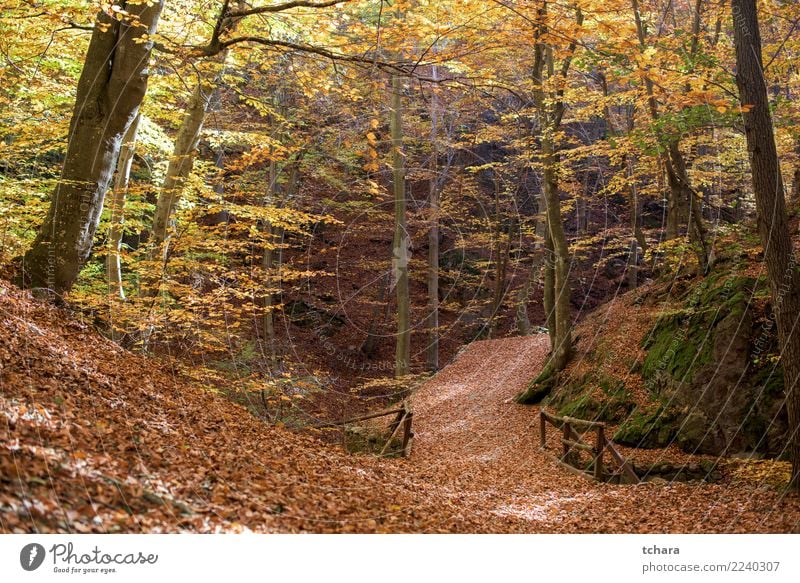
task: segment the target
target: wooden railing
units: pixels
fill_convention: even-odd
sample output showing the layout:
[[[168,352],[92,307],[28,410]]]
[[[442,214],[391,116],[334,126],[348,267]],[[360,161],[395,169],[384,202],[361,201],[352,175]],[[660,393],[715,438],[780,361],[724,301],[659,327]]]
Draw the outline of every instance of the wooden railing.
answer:
[[[411,452],[411,448],[413,437],[412,427],[413,419],[413,412],[407,400],[405,400],[400,408],[396,410],[396,417],[390,426],[392,430],[386,443],[380,453],[382,457],[389,447],[398,431],[402,426],[403,434],[401,448],[401,456],[408,457]]]
[[[409,457],[414,435],[412,430],[413,418],[413,413],[409,401],[405,400],[397,407],[382,411],[361,416],[338,422],[329,422],[316,425],[317,428],[334,427],[342,427],[356,423],[395,414],[395,418],[390,425],[390,434],[379,454],[382,456],[386,454],[395,437],[402,428],[402,436],[401,447],[399,451],[402,457]]]
[[[567,469],[580,475],[590,477],[598,481],[609,481],[618,476],[621,482],[630,483],[639,483],[639,478],[631,466],[622,456],[614,446],[612,442],[605,437],[605,423],[579,419],[566,416],[556,416],[541,409],[540,414],[540,449],[546,453],[546,427],[548,423],[561,431],[561,443],[563,450],[560,457],[555,457],[555,461]],[[584,451],[590,454],[592,461],[590,465],[590,472],[578,467],[577,456],[578,451]],[[615,463],[616,471],[608,474],[604,459],[604,455],[607,450]],[[596,435],[595,444],[587,443],[582,436],[593,431]]]

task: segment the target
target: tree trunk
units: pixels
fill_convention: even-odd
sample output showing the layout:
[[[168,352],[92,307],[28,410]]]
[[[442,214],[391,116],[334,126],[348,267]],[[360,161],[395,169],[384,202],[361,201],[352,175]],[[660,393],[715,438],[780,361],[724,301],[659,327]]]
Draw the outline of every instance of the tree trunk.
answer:
[[[142,35],[154,35],[164,0],[155,0],[150,4],[120,2],[121,6],[140,22],[140,26],[130,26],[125,22],[116,21],[103,11],[98,14],[78,86],[75,105],[68,135],[67,149],[59,182],[54,191],[48,213],[30,249],[23,258],[23,285],[36,288],[47,288],[58,294],[67,293],[90,255],[106,192],[116,166],[123,137],[136,117],[147,86],[147,67],[153,43],[149,39],[141,43]]]
[[[402,109],[402,79],[396,75],[391,79],[391,97],[390,128],[392,147],[393,191],[395,207],[395,228],[393,244],[393,283],[395,287],[397,304],[397,330],[395,364],[395,373],[398,378],[410,373],[410,341],[409,284],[408,270],[410,242],[406,221],[405,166],[403,148]]]
[[[630,244],[630,250],[628,266],[628,283],[630,288],[634,288],[638,286],[639,280],[638,276],[640,253],[640,248],[642,254],[646,252],[647,248],[647,243],[641,227],[641,223],[640,216],[641,212],[638,191],[632,173],[630,162],[626,161],[625,167],[628,172],[630,189],[629,196],[631,211],[631,222],[632,236]]]
[[[519,403],[534,403],[539,401],[552,390],[560,372],[566,367],[572,354],[572,332],[570,292],[568,277],[570,265],[569,249],[562,221],[558,177],[558,149],[555,141],[565,110],[564,95],[557,90],[546,95],[542,86],[546,70],[548,79],[558,75],[561,84],[565,84],[577,42],[571,42],[558,71],[556,73],[552,47],[542,41],[542,35],[548,31],[543,24],[537,33],[534,58],[533,79],[537,87],[534,91],[534,98],[541,130],[541,155],[543,171],[542,187],[547,223],[548,238],[546,242],[552,251],[552,264],[546,264],[545,283],[545,309],[547,314],[551,343],[550,355],[544,369],[516,399]],[[576,25],[582,26],[584,18],[582,11],[576,7]],[[542,19],[546,15],[547,7],[546,1],[539,12]],[[552,297],[548,299],[548,286],[552,291]]]
[[[168,237],[170,221],[180,199],[185,181],[191,173],[206,116],[210,109],[223,75],[228,53],[228,49],[223,49],[210,60],[210,65],[218,68],[209,80],[200,77],[190,100],[180,128],[177,135],[173,152],[158,199],[153,224],[151,257],[157,256],[160,252],[165,258],[168,252],[164,245]],[[218,41],[219,36],[236,30],[241,18],[229,18],[228,0],[223,5],[218,17],[214,34]],[[238,0],[237,5],[240,10],[246,8],[246,2]]]
[[[795,166],[793,174],[791,200],[794,205],[800,203],[800,140],[796,141],[795,151],[796,157]]]
[[[432,149],[430,165],[429,194],[430,225],[428,232],[428,272],[427,277],[428,311],[425,325],[429,336],[426,351],[426,363],[428,372],[436,372],[439,368],[439,226],[440,198],[438,168],[438,150],[437,143],[439,110],[438,87],[432,87],[430,112],[431,118],[431,145]],[[431,73],[434,82],[438,81],[438,69],[434,64]]]
[[[619,173],[624,172],[627,177],[627,183],[628,199],[630,204],[631,220],[631,236],[629,256],[627,271],[628,284],[631,289],[638,285],[639,247],[644,253],[648,247],[641,227],[640,214],[640,207],[632,163],[628,154],[623,154],[619,165],[615,171]],[[608,133],[612,136],[616,136],[620,133],[615,126],[610,107],[606,105],[604,113]],[[605,73],[599,72],[599,79],[604,97],[609,98],[609,91]],[[634,119],[633,112],[628,108],[627,123],[627,131],[629,135],[634,130]]]
[[[516,300],[516,323],[518,336],[526,336],[532,334],[532,326],[528,314],[527,306],[533,286],[538,278],[541,267],[541,261],[534,253],[534,256],[531,267],[523,285],[518,289]]]
[[[682,230],[688,226],[688,219],[687,198],[681,186],[681,183],[675,172],[673,164],[673,153],[678,161],[682,161],[682,156],[677,143],[670,143],[665,158],[665,169],[669,191],[669,196],[667,200],[666,239],[670,240],[678,238],[686,234]]]
[[[510,254],[511,238],[515,225],[511,223],[505,231],[500,231],[500,235],[497,242],[497,255],[494,286],[489,327],[488,328],[488,337],[492,339],[497,328],[497,318],[501,308],[506,292],[506,278]]]
[[[195,87],[177,135],[173,151],[157,202],[152,231],[152,240],[153,257],[157,256],[167,238],[170,220],[176,209],[185,182],[191,172],[206,115],[209,109],[214,91],[214,86],[204,86],[202,82]]]
[[[265,273],[264,282],[265,293],[264,300],[263,334],[265,343],[269,352],[270,363],[274,366],[276,360],[274,314],[274,294],[272,290],[273,284],[274,255],[276,239],[273,224],[269,221],[265,221],[263,228],[265,235],[265,245],[262,264]],[[277,191],[278,168],[276,160],[271,160],[269,166],[267,192],[265,206],[274,205]]]
[[[554,146],[549,136],[542,138],[542,149],[544,156],[544,188],[548,228],[554,252],[554,297],[555,328],[554,343],[551,350],[550,365],[554,372],[559,372],[564,369],[571,355],[572,345],[570,303],[570,293],[568,280],[569,268],[569,251],[561,217],[561,210],[556,166],[557,162]]]
[[[531,267],[526,282],[520,290],[517,302],[517,328],[520,335],[528,335],[532,333],[532,326],[528,316],[527,306],[533,286],[539,281],[540,276],[544,271],[543,286],[543,307],[545,315],[544,325],[550,330],[554,292],[552,285],[554,281],[552,274],[552,263],[551,259],[552,247],[549,243],[549,235],[547,229],[545,210],[544,191],[540,191],[537,201],[538,205],[535,226],[535,233],[537,238],[534,249]]]
[[[742,113],[752,172],[752,181],[756,203],[758,228],[763,246],[776,322],[783,369],[789,425],[789,449],[792,461],[791,488],[800,492],[800,374],[800,332],[796,328],[800,314],[800,279],[789,233],[784,191],[762,65],[762,48],[755,0],[731,0],[737,68],[736,80],[741,102],[751,106],[750,110]]]
[[[545,222],[544,256],[543,301],[543,305],[545,316],[545,324],[549,335],[551,352],[556,345],[556,335],[555,302],[556,295],[555,288],[555,257],[551,235]]]
[[[698,199],[689,179],[684,158],[680,150],[680,143],[678,139],[672,139],[667,145],[664,160],[670,194],[667,203],[666,239],[674,239],[683,235],[684,228],[687,237],[695,244],[695,249],[701,273],[706,273],[710,267],[710,249]],[[655,123],[660,117],[652,80],[646,75],[644,79],[650,117]],[[638,0],[631,0],[639,45],[642,49],[646,49],[646,32],[641,19]],[[692,26],[695,31],[691,52],[696,52],[700,25],[700,9],[696,8]]]
[[[576,230],[578,235],[584,235],[588,230],[587,203],[582,193],[575,197],[576,215]]]
[[[126,299],[122,282],[120,250],[124,229],[124,208],[128,189],[129,177],[134,156],[136,139],[141,115],[137,115],[124,137],[117,165],[117,173],[112,193],[112,199],[110,207],[110,225],[107,245],[106,268],[109,293],[116,295],[122,300]]]

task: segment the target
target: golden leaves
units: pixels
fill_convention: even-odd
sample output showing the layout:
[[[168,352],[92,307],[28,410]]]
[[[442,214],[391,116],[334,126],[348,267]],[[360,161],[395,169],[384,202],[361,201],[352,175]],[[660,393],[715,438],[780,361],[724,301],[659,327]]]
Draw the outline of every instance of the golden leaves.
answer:
[[[364,154],[366,161],[362,167],[366,172],[377,172],[379,169],[379,165],[378,161],[379,155],[377,149],[379,141],[375,131],[368,131],[366,134],[367,145]],[[376,130],[379,126],[379,121],[373,117],[369,123],[371,130]],[[378,189],[370,187],[370,192],[374,194],[378,194]]]

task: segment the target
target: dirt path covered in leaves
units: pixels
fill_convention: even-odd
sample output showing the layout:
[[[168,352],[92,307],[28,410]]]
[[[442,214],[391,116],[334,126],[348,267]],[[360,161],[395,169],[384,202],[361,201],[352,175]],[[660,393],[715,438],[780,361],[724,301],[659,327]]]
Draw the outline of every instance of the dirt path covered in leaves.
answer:
[[[599,484],[582,479],[557,466],[538,450],[538,408],[517,405],[510,400],[540,371],[549,345],[546,335],[474,342],[457,359],[419,390],[414,401],[416,438],[410,464],[416,479],[429,485],[430,491],[446,497],[463,515],[470,515],[484,531],[501,532],[780,532],[797,530],[799,517],[797,499],[779,501],[776,492],[726,484],[643,484],[634,486]]]
[[[308,436],[269,426],[221,396],[183,379],[165,363],[126,352],[68,314],[45,303],[37,302],[0,280],[0,532],[418,532],[788,532],[796,529],[800,506],[796,497],[780,501],[777,492],[730,485],[669,485],[613,486],[590,483],[562,470],[536,450],[531,423],[538,410],[511,403],[509,399],[540,369],[547,343],[541,336],[474,343],[414,395],[416,444],[409,460],[350,455]]]

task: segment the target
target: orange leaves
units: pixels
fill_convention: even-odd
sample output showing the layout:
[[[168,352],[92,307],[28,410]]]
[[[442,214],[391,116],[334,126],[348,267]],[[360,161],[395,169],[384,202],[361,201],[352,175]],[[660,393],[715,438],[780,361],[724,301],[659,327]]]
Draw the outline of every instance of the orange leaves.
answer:
[[[293,150],[285,146],[278,141],[265,136],[262,140],[266,143],[252,148],[227,166],[228,171],[242,171],[253,166],[274,161],[284,161],[291,155]]]
[[[370,129],[373,130],[366,133],[367,146],[363,155],[366,160],[362,168],[368,172],[377,172],[379,169],[379,164],[378,160],[379,156],[378,149],[378,138],[374,130],[377,130],[379,126],[379,121],[373,117],[369,123]]]

